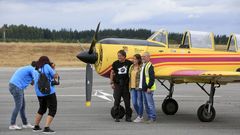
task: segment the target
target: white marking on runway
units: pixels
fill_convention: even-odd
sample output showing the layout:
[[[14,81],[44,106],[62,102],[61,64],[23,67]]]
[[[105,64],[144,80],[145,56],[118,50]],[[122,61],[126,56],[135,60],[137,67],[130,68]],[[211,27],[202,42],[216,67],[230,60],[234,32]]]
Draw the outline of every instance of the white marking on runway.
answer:
[[[93,97],[97,97],[107,101],[109,102],[113,102],[114,100],[113,95],[109,93],[105,92],[103,91],[105,90],[95,90],[95,94],[94,92]],[[186,95],[173,95],[174,98],[204,98],[208,96],[202,96]],[[57,97],[83,97],[87,96],[85,94],[71,95],[65,95],[57,94]],[[165,95],[154,95],[155,98],[164,98],[167,96]],[[24,96],[29,97],[36,97],[36,95],[34,94],[27,94]],[[11,97],[10,93],[9,95],[0,95],[0,97]],[[217,96],[213,96],[216,98],[220,98],[223,96],[215,95]]]
[[[102,91],[104,90],[96,90],[94,94],[94,96],[98,97],[111,102],[113,101],[113,96],[114,95],[104,92]],[[107,97],[111,97],[112,99],[111,99]]]
[[[73,67],[63,67],[61,68],[56,68],[57,71],[84,71],[87,70],[83,67],[79,67],[75,68]],[[0,73],[2,71],[13,71],[19,69],[15,67],[1,67],[0,69]],[[94,68],[93,70],[95,70]]]

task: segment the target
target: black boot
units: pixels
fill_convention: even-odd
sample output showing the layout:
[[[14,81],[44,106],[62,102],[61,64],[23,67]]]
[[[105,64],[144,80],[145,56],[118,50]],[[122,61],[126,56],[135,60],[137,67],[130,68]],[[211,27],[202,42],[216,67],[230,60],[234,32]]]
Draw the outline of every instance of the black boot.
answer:
[[[132,122],[132,121],[130,117],[126,117],[125,121],[128,122]]]

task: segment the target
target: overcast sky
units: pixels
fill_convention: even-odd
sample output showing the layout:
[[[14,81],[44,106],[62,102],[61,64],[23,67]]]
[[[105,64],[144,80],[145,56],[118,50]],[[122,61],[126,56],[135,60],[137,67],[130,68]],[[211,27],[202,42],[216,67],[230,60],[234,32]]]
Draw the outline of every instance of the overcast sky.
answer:
[[[0,0],[0,27],[4,24],[25,24],[27,25],[53,29],[70,28],[79,30],[94,29],[99,21],[101,21],[101,29],[108,28],[143,28],[150,29],[154,31],[159,29],[164,28],[171,32],[182,32],[186,30],[191,30],[210,31],[216,34],[221,34],[240,33],[240,0]]]

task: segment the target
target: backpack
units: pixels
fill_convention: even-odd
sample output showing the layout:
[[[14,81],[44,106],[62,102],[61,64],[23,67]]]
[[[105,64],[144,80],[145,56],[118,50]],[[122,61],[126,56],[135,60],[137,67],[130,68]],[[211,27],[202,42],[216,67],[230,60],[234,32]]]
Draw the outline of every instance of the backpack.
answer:
[[[43,72],[39,71],[38,71],[40,75],[38,81],[38,85],[39,91],[43,94],[50,94],[51,90],[50,88],[50,84],[49,80],[44,72],[44,71],[43,69]],[[44,67],[42,68],[44,69]]]

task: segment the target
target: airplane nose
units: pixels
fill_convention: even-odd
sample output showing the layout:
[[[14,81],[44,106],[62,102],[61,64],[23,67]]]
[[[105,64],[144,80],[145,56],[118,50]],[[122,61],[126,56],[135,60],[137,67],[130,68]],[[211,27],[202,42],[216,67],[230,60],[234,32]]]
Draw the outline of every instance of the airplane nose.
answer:
[[[90,54],[89,53],[88,51],[84,51],[80,53],[77,55],[77,57],[78,59],[86,63],[92,64],[96,64],[95,63],[97,60],[98,59],[97,54],[98,53],[94,52]]]

